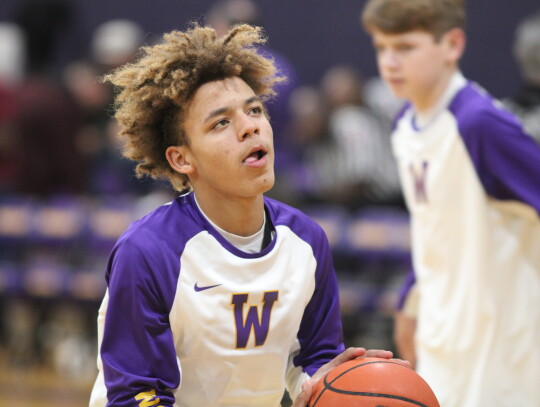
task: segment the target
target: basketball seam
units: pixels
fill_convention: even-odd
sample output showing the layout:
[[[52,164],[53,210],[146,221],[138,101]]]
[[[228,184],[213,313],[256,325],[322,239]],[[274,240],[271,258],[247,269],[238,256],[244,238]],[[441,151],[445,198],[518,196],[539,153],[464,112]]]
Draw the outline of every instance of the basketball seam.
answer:
[[[342,394],[358,396],[375,397],[394,399],[407,402],[422,407],[430,407],[422,403],[415,400],[400,396],[393,395],[381,393],[357,392],[338,389],[331,386],[324,388],[334,392]]]
[[[382,363],[389,364],[393,364],[407,369],[411,369],[410,368],[399,363],[394,362],[390,361],[370,361],[372,362],[367,362],[357,365],[353,366],[340,374],[334,378],[331,382],[326,382],[326,376],[324,381],[325,385],[325,388],[327,384],[330,385],[344,375],[352,370],[368,365],[373,364]]]

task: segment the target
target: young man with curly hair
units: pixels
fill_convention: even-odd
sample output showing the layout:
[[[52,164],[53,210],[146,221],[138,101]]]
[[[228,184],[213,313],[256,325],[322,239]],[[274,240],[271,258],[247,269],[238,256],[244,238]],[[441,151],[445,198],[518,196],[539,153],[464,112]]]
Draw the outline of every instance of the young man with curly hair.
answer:
[[[409,101],[396,120],[392,140],[405,197],[411,216],[413,259],[416,280],[414,294],[417,307],[417,326],[414,340],[417,357],[417,370],[431,386],[443,407],[517,407],[540,406],[540,249],[540,149],[515,117],[475,83],[468,81],[459,70],[459,62],[465,47],[465,8],[463,0],[368,0],[362,14],[363,25],[372,37],[381,76],[396,95]]]
[[[107,291],[99,312],[99,373],[90,400],[90,406],[279,406],[286,387],[297,406],[305,406],[315,380],[338,363],[363,355],[391,357],[391,352],[353,348],[344,350],[336,278],[327,239],[321,228],[301,212],[262,195],[274,184],[272,131],[262,103],[273,95],[273,85],[281,80],[272,62],[256,49],[265,40],[260,29],[243,24],[235,27],[219,39],[213,29],[195,26],[186,31],[166,34],[162,43],[144,49],[144,56],[104,77],[117,87],[116,116],[122,127],[120,135],[126,140],[125,156],[138,161],[137,172],[155,177],[167,177],[182,195],[134,223],[119,239],[111,254],[106,275]]]

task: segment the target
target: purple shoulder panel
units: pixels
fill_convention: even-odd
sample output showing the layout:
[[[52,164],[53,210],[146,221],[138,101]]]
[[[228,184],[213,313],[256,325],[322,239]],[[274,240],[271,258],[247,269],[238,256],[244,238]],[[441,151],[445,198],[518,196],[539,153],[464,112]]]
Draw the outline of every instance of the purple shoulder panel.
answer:
[[[535,208],[540,214],[540,147],[529,135],[525,134],[519,121],[514,115],[502,107],[488,94],[476,85],[469,82],[455,97],[450,106],[450,110],[454,115],[458,123],[458,128],[480,180],[488,195],[496,199],[520,201]]]

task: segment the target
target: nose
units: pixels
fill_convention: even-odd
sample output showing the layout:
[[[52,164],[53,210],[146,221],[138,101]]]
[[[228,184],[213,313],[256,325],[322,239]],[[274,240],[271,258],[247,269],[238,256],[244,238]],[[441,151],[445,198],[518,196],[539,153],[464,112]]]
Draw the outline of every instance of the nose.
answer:
[[[250,137],[251,136],[260,134],[260,127],[256,118],[250,116],[246,114],[242,114],[239,123],[238,136],[239,142]]]

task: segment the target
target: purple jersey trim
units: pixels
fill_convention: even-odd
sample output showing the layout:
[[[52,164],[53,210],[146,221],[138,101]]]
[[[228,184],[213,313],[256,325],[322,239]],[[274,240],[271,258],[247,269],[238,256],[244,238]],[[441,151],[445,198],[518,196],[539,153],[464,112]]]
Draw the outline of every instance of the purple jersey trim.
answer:
[[[396,115],[393,122],[392,128],[392,132],[396,130],[397,126],[398,123],[405,114],[408,109],[412,108],[412,104],[410,102],[406,102],[401,108]]]
[[[465,144],[480,180],[488,195],[496,199],[520,201],[534,208],[540,215],[540,148],[530,136],[524,133],[522,126],[513,114],[496,106],[492,97],[470,82],[455,97],[450,106],[450,110],[457,119],[460,134]]]

